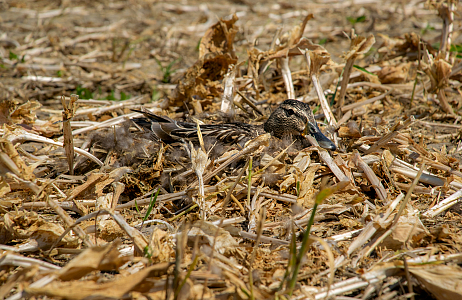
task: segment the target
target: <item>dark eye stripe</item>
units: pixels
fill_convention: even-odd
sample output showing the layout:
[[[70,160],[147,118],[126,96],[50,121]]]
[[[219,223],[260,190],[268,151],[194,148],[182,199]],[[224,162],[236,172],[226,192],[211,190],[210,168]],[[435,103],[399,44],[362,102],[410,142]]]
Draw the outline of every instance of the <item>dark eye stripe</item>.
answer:
[[[295,116],[299,119],[306,123],[307,121],[307,117],[303,114],[298,111],[291,108],[284,108],[284,111],[287,116],[289,116],[289,117],[294,115]]]
[[[299,113],[298,111],[294,111],[295,117],[296,115],[299,119],[303,120],[304,123],[308,122],[307,121],[307,117],[303,114]]]

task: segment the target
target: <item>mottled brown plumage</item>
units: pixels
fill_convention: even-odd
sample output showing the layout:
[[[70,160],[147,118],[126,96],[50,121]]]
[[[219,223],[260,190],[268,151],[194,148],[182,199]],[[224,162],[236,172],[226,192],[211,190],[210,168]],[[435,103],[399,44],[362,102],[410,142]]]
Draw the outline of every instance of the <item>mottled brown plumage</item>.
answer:
[[[309,105],[297,100],[288,99],[283,102],[270,116],[266,122],[262,125],[253,125],[242,123],[227,123],[212,125],[199,125],[203,136],[212,136],[225,143],[241,143],[246,141],[266,132],[270,133],[274,136],[280,138],[290,135],[297,135],[310,134],[316,139],[321,147],[332,150],[336,149],[334,143],[327,138],[321,131],[318,126]],[[152,140],[160,140],[166,143],[170,143],[191,140],[197,140],[197,125],[192,123],[176,121],[164,116],[159,116],[152,113],[143,108],[142,110],[133,110],[138,112],[143,113],[146,118],[135,118],[131,120],[149,134]]]

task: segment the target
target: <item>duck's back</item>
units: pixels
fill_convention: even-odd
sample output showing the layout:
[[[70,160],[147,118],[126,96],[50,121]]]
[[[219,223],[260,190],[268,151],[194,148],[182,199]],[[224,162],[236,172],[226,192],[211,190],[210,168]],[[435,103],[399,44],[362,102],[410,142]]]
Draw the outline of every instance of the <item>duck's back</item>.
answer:
[[[131,119],[135,124],[149,134],[150,139],[171,144],[172,143],[189,141],[198,142],[197,124],[192,123],[176,121],[165,116],[156,115],[146,110],[133,110],[141,113],[146,117]],[[244,123],[223,123],[219,124],[214,124],[200,125],[201,132],[204,137],[211,137],[228,144],[242,144],[264,133],[263,125],[252,125]]]

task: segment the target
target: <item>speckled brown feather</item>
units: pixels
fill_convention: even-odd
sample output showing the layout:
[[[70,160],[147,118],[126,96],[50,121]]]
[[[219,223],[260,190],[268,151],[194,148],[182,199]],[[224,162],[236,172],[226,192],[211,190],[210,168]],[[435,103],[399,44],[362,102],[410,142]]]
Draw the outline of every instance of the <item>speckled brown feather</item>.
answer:
[[[290,135],[301,135],[305,132],[314,136],[318,141],[321,146],[327,149],[335,150],[335,145],[326,137],[322,133],[317,125],[313,114],[309,105],[297,100],[289,99],[283,102],[270,116],[264,125],[253,125],[242,123],[227,123],[212,125],[200,125],[201,131],[203,136],[211,136],[225,143],[237,143],[242,144],[255,137],[266,132],[270,133],[274,136],[281,138]],[[161,140],[166,143],[183,142],[189,140],[197,140],[197,125],[192,123],[182,122],[173,120],[167,117],[156,115],[144,109],[140,110],[133,110],[143,114],[146,118],[135,118],[131,120],[146,132],[151,133],[150,138],[154,140]]]

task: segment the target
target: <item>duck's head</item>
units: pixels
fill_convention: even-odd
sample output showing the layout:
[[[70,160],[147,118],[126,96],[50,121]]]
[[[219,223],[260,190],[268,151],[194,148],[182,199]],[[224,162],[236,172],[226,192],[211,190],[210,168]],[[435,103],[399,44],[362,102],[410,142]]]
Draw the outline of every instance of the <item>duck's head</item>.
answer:
[[[311,110],[308,104],[298,101],[299,100],[288,99],[283,102],[270,116],[264,125],[264,130],[279,138],[283,137],[290,134],[295,135],[303,135],[308,134],[314,137],[320,146],[329,150],[335,150],[336,148],[335,144],[323,134],[319,128]]]

